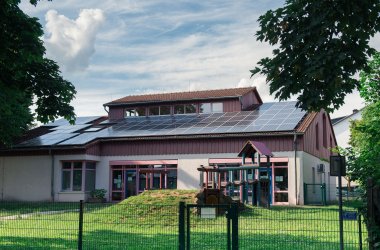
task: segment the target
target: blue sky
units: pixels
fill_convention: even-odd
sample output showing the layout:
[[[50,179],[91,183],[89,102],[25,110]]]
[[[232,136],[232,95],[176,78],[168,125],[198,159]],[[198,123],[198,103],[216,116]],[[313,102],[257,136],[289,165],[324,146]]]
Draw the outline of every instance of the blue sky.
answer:
[[[225,88],[255,85],[265,101],[273,101],[263,77],[259,76],[250,79],[250,71],[260,58],[271,55],[272,48],[268,44],[257,42],[254,35],[258,28],[257,19],[264,11],[282,6],[283,1],[258,0],[254,1],[167,1],[163,0],[151,1],[97,0],[86,1],[70,0],[50,2],[43,0],[35,7],[23,0],[20,7],[28,14],[39,18],[45,32],[44,40],[48,57],[57,61],[61,68],[63,76],[74,84],[78,92],[76,99],[72,102],[78,116],[105,114],[102,104],[114,99],[133,94]],[[353,108],[360,108],[364,105],[356,92],[346,98],[351,102],[331,116],[350,114]],[[380,51],[380,37],[376,36],[370,43]]]

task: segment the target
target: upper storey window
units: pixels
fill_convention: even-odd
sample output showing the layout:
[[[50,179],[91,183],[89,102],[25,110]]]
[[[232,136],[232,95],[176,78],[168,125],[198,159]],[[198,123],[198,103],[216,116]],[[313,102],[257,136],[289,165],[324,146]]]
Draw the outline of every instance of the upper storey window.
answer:
[[[223,112],[223,103],[201,103],[200,106],[200,113],[216,113]]]
[[[146,111],[145,107],[140,107],[142,108],[137,108],[125,109],[124,117],[137,116],[144,116],[146,115]]]
[[[196,105],[194,104],[182,104],[178,105],[175,105],[174,108],[174,114],[187,114],[196,113]]]
[[[150,116],[159,115],[170,115],[171,113],[171,106],[157,106],[153,107],[149,107],[149,114]]]

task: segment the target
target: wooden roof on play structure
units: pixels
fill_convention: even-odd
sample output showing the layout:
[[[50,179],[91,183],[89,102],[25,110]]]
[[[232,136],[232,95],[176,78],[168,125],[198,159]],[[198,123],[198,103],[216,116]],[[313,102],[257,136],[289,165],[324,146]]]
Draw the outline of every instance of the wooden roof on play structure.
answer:
[[[251,156],[252,154],[257,152],[259,154],[264,156],[268,156],[273,157],[272,151],[269,149],[267,147],[264,143],[255,141],[247,141],[247,142],[243,147],[239,153],[238,156],[241,157],[244,153],[246,157],[247,156]]]

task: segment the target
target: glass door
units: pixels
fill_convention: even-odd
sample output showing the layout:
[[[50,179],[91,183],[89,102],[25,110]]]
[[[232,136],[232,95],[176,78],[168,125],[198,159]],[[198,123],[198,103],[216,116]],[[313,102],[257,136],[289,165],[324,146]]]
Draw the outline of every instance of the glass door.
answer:
[[[125,198],[136,195],[136,189],[137,185],[136,180],[136,170],[126,170],[125,173],[125,194]]]
[[[124,200],[123,193],[124,186],[123,183],[123,170],[121,169],[112,169],[112,190],[111,197],[112,201],[121,201],[123,198]]]

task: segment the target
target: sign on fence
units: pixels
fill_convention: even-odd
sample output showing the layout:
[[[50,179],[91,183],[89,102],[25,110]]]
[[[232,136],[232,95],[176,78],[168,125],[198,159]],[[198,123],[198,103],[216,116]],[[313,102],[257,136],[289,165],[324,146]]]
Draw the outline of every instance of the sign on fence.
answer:
[[[216,217],[216,208],[210,207],[202,207],[201,210],[201,218],[208,219],[215,219]]]
[[[343,214],[343,220],[357,220],[357,212],[348,211],[344,211]]]

